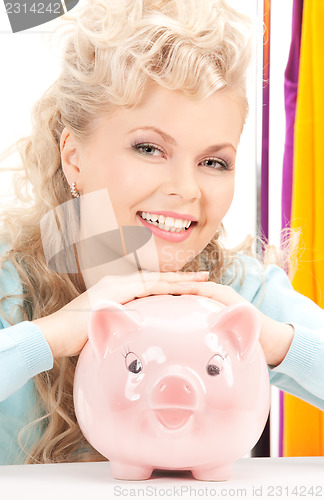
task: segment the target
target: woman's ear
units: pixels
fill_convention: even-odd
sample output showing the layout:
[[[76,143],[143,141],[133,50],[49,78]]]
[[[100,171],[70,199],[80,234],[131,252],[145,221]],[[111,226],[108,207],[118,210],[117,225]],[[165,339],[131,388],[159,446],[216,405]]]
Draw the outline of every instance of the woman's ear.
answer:
[[[79,181],[80,171],[79,161],[80,160],[77,143],[68,129],[64,128],[61,135],[60,141],[61,161],[62,169],[69,185],[73,182],[76,182],[79,190],[81,186]]]

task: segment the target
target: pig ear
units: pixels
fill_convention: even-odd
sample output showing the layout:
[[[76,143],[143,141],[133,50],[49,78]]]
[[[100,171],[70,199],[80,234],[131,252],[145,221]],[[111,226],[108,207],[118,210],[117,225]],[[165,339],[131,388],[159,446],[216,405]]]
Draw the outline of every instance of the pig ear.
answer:
[[[123,344],[129,342],[131,336],[139,332],[140,328],[140,324],[133,316],[132,312],[118,303],[111,301],[106,301],[98,303],[94,310],[90,313],[88,335],[89,333],[89,341],[95,355],[98,360],[104,359],[108,352],[112,352],[122,347]]]
[[[240,357],[246,360],[248,359],[256,348],[259,340],[260,332],[260,324],[258,315],[253,306],[249,304],[238,304],[240,305],[229,306],[220,313],[215,316],[211,326],[212,331],[217,332],[223,332],[226,334],[230,334],[236,343]]]

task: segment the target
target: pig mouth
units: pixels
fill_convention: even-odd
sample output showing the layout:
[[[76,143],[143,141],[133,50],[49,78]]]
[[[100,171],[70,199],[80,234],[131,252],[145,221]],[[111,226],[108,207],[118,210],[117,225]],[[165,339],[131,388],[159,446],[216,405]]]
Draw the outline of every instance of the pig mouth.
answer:
[[[193,411],[187,409],[173,408],[169,408],[167,409],[159,409],[154,412],[158,420],[162,425],[168,429],[173,430],[179,429],[185,425],[193,414]]]

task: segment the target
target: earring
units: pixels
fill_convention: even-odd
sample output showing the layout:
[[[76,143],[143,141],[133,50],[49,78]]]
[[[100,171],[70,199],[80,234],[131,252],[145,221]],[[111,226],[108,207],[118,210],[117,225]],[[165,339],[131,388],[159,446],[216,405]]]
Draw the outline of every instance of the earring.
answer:
[[[77,191],[76,186],[76,182],[72,182],[70,186],[71,193],[74,198],[76,198],[80,197],[80,193]]]

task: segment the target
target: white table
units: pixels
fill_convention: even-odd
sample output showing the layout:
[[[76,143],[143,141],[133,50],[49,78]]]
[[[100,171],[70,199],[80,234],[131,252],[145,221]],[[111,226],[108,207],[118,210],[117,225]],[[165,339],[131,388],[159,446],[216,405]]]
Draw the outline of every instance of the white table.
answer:
[[[256,499],[260,498],[275,499],[324,499],[324,457],[294,458],[244,458],[234,463],[232,479],[225,482],[202,482],[193,479],[190,473],[174,473],[154,472],[151,479],[144,481],[126,481],[114,480],[111,476],[109,462],[88,463],[0,466],[0,499],[21,500],[76,500],[85,499],[90,500],[118,498],[130,499],[135,498],[180,498],[184,499],[207,498],[237,498]]]

